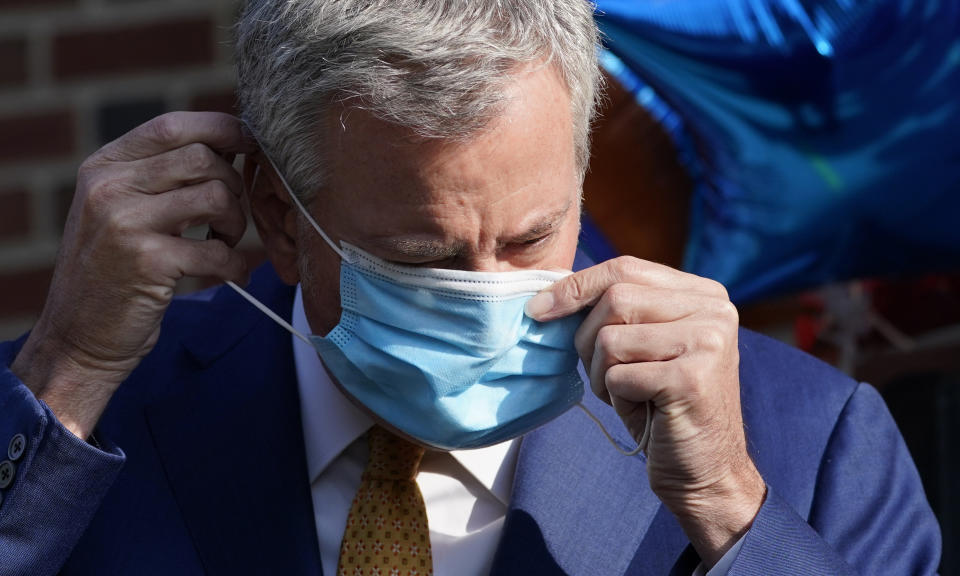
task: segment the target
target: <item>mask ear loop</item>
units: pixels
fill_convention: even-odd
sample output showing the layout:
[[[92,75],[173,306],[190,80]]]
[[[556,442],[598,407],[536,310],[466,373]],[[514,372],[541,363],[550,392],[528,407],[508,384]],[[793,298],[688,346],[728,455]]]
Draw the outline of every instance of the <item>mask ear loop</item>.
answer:
[[[313,345],[309,338],[295,328],[288,322],[282,318],[238,285],[231,281],[227,281],[226,284],[236,291],[242,297],[258,309],[302,341],[311,346]]]
[[[325,241],[332,250],[340,256],[342,260],[350,261],[350,259],[341,248],[336,245],[322,229],[310,214],[292,189],[272,158],[265,152],[261,152],[271,165],[291,199],[315,230]],[[259,172],[259,166],[255,169]]]
[[[599,428],[611,445],[619,452],[625,456],[634,456],[645,451],[648,445],[652,429],[652,423],[653,417],[651,401],[645,401],[645,407],[646,417],[644,431],[641,438],[638,442],[638,446],[634,449],[630,451],[624,450],[620,445],[607,430],[602,422],[580,401],[577,405]]]
[[[257,142],[260,151],[270,164],[290,197],[318,234],[323,238],[330,248],[344,260],[349,261],[351,260],[341,248],[336,245],[322,229],[306,209],[303,204],[293,191],[291,187],[273,159],[259,143],[259,140],[248,123],[244,120],[243,124],[247,130]],[[255,186],[260,168],[259,163],[255,169],[253,180],[251,184],[251,191]]]
[[[312,342],[306,336],[245,290],[232,281],[227,281],[226,284],[259,310],[284,328],[305,343],[312,346]],[[309,214],[293,193],[285,180],[278,170],[270,157],[264,153],[286,188],[288,193],[313,226],[321,235],[334,251],[343,256],[342,252],[334,245]],[[259,164],[255,169],[250,188],[251,192],[255,188],[260,170]]]

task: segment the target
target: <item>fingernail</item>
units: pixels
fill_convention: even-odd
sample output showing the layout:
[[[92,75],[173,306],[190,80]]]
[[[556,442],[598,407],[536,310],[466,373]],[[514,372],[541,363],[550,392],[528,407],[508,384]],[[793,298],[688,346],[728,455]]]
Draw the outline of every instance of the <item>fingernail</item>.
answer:
[[[548,291],[539,293],[525,303],[525,312],[530,318],[538,319],[550,312],[553,308],[555,303],[555,298],[553,293]]]

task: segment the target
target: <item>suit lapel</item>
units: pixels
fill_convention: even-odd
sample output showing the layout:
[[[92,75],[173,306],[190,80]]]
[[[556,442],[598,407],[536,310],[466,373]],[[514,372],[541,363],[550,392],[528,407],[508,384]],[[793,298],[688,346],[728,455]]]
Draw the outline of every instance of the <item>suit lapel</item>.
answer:
[[[226,288],[207,307],[209,316],[196,318],[199,327],[183,340],[197,364],[182,371],[182,393],[148,408],[147,417],[153,439],[179,507],[208,575],[256,574],[321,574],[319,555],[304,449],[296,379],[290,337]],[[292,290],[282,288],[270,272],[255,279],[252,289],[261,300],[288,318],[292,307]]]
[[[646,460],[641,456],[625,458],[609,446],[599,430],[577,407],[560,418],[525,436],[522,441],[514,483],[513,497],[492,572],[496,575],[521,574],[537,575],[558,574],[578,575],[667,574],[687,542],[676,523],[649,488],[646,476]],[[614,412],[588,392],[583,401],[625,447],[633,445]]]

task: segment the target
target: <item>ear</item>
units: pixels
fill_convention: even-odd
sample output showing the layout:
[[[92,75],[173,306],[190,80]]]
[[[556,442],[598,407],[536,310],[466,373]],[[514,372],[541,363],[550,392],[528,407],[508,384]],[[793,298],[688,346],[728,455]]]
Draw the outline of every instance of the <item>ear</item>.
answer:
[[[296,209],[272,165],[259,151],[258,152],[245,156],[243,171],[244,187],[247,193],[254,223],[268,255],[280,279],[289,286],[299,283],[296,213]]]

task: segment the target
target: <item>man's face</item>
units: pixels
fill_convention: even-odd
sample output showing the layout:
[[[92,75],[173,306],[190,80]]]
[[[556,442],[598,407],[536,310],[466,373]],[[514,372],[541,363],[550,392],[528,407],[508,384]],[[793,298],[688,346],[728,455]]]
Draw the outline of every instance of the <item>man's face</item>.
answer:
[[[503,271],[519,269],[571,269],[579,230],[580,179],[576,165],[569,97],[563,82],[551,67],[528,68],[516,74],[503,115],[478,135],[463,144],[419,139],[406,130],[383,122],[362,111],[344,110],[342,115],[334,114],[328,125],[328,185],[307,208],[334,242],[346,241],[382,259],[402,264],[481,271]],[[301,216],[296,234],[298,252],[297,263],[307,315],[314,333],[325,334],[339,322],[339,258]]]

